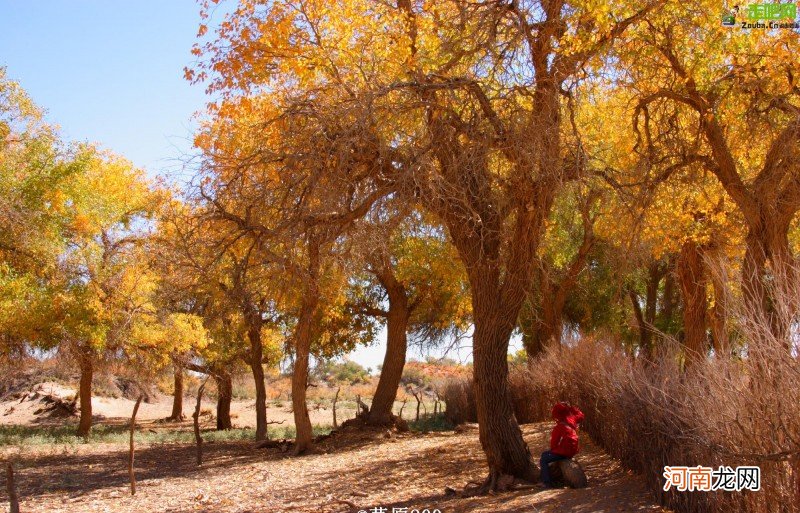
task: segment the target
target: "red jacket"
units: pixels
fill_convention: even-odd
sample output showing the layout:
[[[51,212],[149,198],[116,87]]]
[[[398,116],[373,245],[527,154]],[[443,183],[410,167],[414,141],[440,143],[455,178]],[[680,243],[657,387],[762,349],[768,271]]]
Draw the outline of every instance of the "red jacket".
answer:
[[[578,425],[583,421],[584,415],[577,407],[568,405],[564,403],[558,403],[553,407],[552,416],[557,423],[552,432],[550,444],[551,452],[562,456],[571,457],[579,452],[579,447],[577,429]]]

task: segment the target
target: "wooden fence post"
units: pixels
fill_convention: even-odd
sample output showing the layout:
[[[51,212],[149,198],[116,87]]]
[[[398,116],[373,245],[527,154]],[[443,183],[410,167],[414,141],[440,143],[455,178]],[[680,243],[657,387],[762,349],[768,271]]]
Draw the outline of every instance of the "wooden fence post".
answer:
[[[199,467],[202,463],[202,445],[203,441],[200,432],[199,419],[202,397],[208,377],[200,386],[197,393],[197,397],[195,409],[193,415],[193,420],[194,432],[197,450],[197,464]]]
[[[6,470],[7,478],[7,492],[9,496],[10,513],[20,513],[19,504],[14,474],[13,465],[11,461],[8,461]]]
[[[136,417],[140,404],[143,399],[143,395],[140,395],[136,401],[133,410],[130,423],[130,436],[129,459],[129,473],[131,489],[131,495],[135,495],[136,490],[136,486],[134,468],[134,451],[135,449],[134,444],[135,422]]]

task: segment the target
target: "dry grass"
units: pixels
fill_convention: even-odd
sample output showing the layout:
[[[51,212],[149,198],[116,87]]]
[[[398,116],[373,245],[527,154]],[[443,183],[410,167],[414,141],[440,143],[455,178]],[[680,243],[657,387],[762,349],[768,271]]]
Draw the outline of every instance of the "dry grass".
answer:
[[[477,422],[477,415],[472,382],[471,378],[459,377],[447,381],[442,388],[442,398],[446,403],[445,416],[450,422],[456,425],[466,422]]]
[[[587,415],[583,430],[626,467],[643,475],[650,489],[661,503],[684,512],[800,512],[800,362],[787,351],[785,346],[762,335],[759,348],[751,348],[746,358],[708,358],[686,368],[678,346],[664,340],[662,355],[654,362],[633,359],[611,344],[586,340],[576,346],[547,352],[528,369],[516,367],[510,374],[511,389],[517,415],[523,421],[547,418],[552,404],[558,400],[568,400],[580,406]],[[761,467],[761,492],[712,493],[663,492],[663,469],[664,465],[711,466],[757,465]],[[455,388],[462,391],[469,386],[459,381]]]
[[[509,384],[515,415],[519,423],[525,424],[549,419],[549,407],[552,406],[551,398],[547,397],[532,378],[525,366],[512,366],[509,375]],[[473,390],[472,379],[464,376],[447,380],[442,387],[442,398],[446,404],[445,417],[456,426],[465,422],[477,422],[477,414]]]

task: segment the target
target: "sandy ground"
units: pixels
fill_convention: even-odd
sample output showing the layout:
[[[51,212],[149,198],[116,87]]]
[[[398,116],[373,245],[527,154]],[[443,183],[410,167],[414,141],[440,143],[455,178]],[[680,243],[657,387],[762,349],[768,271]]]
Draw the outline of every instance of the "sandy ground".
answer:
[[[277,449],[254,449],[252,442],[218,442],[205,444],[205,460],[199,468],[195,463],[195,447],[191,444],[138,443],[135,466],[138,485],[135,497],[130,495],[127,466],[127,447],[117,444],[80,444],[2,448],[0,457],[14,457],[22,512],[175,512],[360,512],[378,513],[448,512],[660,512],[644,488],[642,480],[624,470],[583,436],[583,450],[578,459],[586,469],[590,486],[581,490],[521,490],[490,496],[466,498],[446,492],[447,486],[460,491],[471,480],[482,480],[486,469],[475,428],[460,432],[387,434],[383,432],[342,432],[321,442],[310,456],[294,457]],[[38,413],[46,396],[70,398],[75,390],[55,383],[42,383],[20,398],[0,403],[0,424],[35,425],[58,425],[75,419],[54,418]],[[192,430],[190,422],[166,425],[158,421],[171,413],[171,397],[161,397],[155,403],[142,403],[138,416],[139,430],[170,429]],[[97,424],[122,424],[128,421],[134,402],[121,398],[94,397],[93,404]],[[522,427],[532,452],[537,454],[546,447],[550,423]],[[254,426],[255,414],[252,401],[233,401],[232,416],[236,427]],[[280,406],[270,402],[269,420],[293,422],[288,402]],[[332,424],[331,409],[310,409],[312,424]],[[0,478],[0,510],[8,509],[5,475]],[[339,409],[338,420],[354,417],[354,410]],[[186,397],[184,406],[187,417],[194,405],[194,399]],[[214,412],[215,403],[207,400],[202,408]],[[414,414],[406,407],[406,417]]]
[[[473,498],[453,497],[445,492],[446,486],[461,490],[467,482],[484,478],[485,467],[475,428],[460,432],[398,434],[386,439],[384,434],[345,433],[328,438],[310,456],[294,457],[275,449],[254,450],[250,442],[207,443],[203,466],[196,467],[194,447],[188,444],[142,445],[136,455],[137,494],[131,497],[128,482],[126,448],[118,445],[84,445],[71,449],[43,448],[39,454],[29,454],[18,465],[17,481],[23,512],[173,512],[357,512],[385,506],[385,513],[422,511],[461,512],[666,512],[653,503],[640,478],[628,473],[584,437],[584,449],[578,458],[589,476],[587,489],[523,490]],[[533,453],[545,447],[550,423],[524,426],[524,433]],[[5,491],[4,475],[0,480],[0,490]],[[0,501],[8,501],[7,496],[0,494]]]
[[[48,395],[65,399],[75,396],[75,389],[54,382],[46,382],[34,386],[29,393],[20,399],[0,402],[0,425],[39,425],[64,424],[64,418],[51,418],[36,412],[47,405],[41,401],[43,397]],[[92,399],[93,416],[97,424],[115,424],[128,422],[135,402],[124,398],[94,397]],[[170,416],[172,407],[172,398],[168,396],[159,396],[152,403],[142,402],[136,418],[143,421],[162,419]],[[231,416],[234,427],[254,427],[256,420],[254,403],[251,399],[246,401],[231,401]],[[286,425],[293,423],[293,415],[290,402],[283,401],[280,406],[272,402],[268,403],[268,421],[282,422]],[[328,407],[316,407],[311,403],[309,411],[312,424],[332,425],[332,410]],[[347,409],[341,401],[337,407],[337,415],[339,423],[356,415],[352,403]],[[188,419],[195,408],[195,397],[184,397],[184,414]],[[210,412],[215,412],[216,402],[212,399],[203,400],[201,409]],[[404,417],[408,418],[413,409],[407,405],[404,411]],[[401,404],[397,402],[395,411],[399,410]]]

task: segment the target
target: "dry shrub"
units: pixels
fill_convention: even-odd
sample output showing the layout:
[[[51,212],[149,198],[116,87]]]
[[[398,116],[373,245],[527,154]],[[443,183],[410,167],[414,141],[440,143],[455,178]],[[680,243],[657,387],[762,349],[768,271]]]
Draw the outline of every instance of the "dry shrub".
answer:
[[[377,387],[377,379],[371,378],[368,383],[364,383],[353,385],[349,387],[351,394],[360,396],[363,398],[372,397],[374,394]]]
[[[509,391],[515,415],[519,423],[524,424],[541,421],[549,418],[550,407],[559,399],[553,395],[557,387],[550,385],[551,381],[547,379],[541,379],[530,372],[526,365],[517,364],[511,367],[509,373]]]
[[[776,340],[761,324],[743,322],[739,324],[752,342],[744,357],[710,357],[687,366],[677,343],[664,339],[660,355],[652,362],[632,358],[617,346],[603,341],[586,339],[572,347],[549,350],[528,368],[513,368],[508,379],[516,414],[521,421],[547,420],[553,403],[558,400],[567,400],[580,406],[587,416],[582,429],[625,466],[643,475],[649,487],[663,504],[681,512],[800,512],[800,361],[788,351],[785,341]],[[756,465],[761,468],[761,492],[664,492],[663,467],[668,466],[729,466]],[[462,380],[445,386],[448,416],[454,410],[453,421],[464,421],[465,404],[473,403],[470,382]]]
[[[558,400],[554,394],[557,387],[550,386],[548,380],[536,379],[524,365],[515,365],[510,368],[509,375],[509,390],[515,415],[518,421],[523,424],[541,421],[548,418],[550,409],[554,401]],[[454,426],[466,422],[477,422],[477,414],[473,391],[472,378],[466,377],[455,377],[447,380],[438,386],[440,398],[445,402],[445,416]],[[548,383],[545,387],[539,383]]]
[[[320,384],[315,386],[309,387],[307,390],[307,400],[309,403],[314,402],[320,403],[325,402],[331,402],[333,397],[335,394],[335,390],[336,389],[332,390],[324,384]]]
[[[254,400],[256,396],[255,383],[253,376],[250,372],[234,372],[231,377],[232,397],[235,400]]]
[[[291,377],[287,376],[280,376],[278,377],[267,381],[267,394],[269,399],[275,401],[282,400],[291,401]]]
[[[679,511],[798,512],[800,492],[800,362],[788,353],[786,346],[762,333],[758,334],[758,348],[751,348],[745,358],[711,358],[686,366],[677,344],[664,340],[662,354],[653,362],[633,359],[612,345],[596,341],[585,341],[575,347],[550,351],[533,363],[528,378],[531,388],[548,399],[531,404],[529,413],[545,419],[554,400],[565,399],[579,405],[587,415],[583,430],[627,467],[644,475],[650,487],[663,503]],[[756,465],[761,467],[761,492],[663,492],[663,468],[667,466],[727,466]]]
[[[472,380],[471,378],[461,377],[449,379],[442,387],[441,397],[446,403],[445,417],[450,422],[455,425],[461,424],[465,422],[477,422],[477,415]]]

